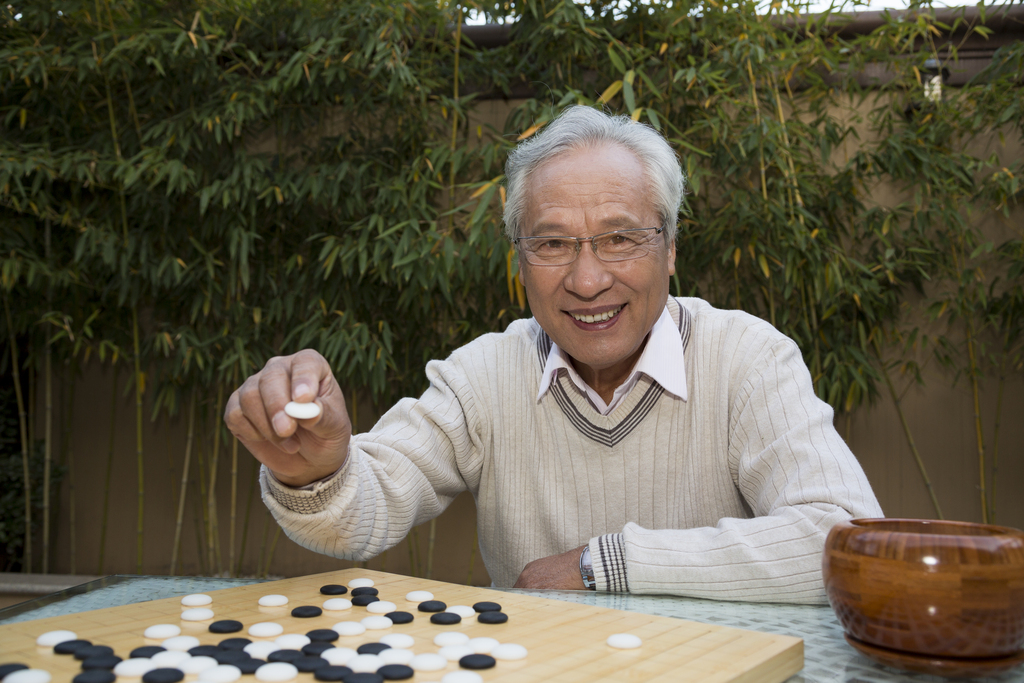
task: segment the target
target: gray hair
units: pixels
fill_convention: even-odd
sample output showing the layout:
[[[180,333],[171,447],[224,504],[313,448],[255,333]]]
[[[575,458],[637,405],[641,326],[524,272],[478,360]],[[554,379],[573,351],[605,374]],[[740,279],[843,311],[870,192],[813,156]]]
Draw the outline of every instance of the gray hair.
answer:
[[[505,166],[507,190],[504,218],[506,235],[513,240],[520,236],[522,228],[521,223],[527,202],[526,189],[530,175],[543,163],[562,153],[589,148],[605,143],[618,144],[633,153],[643,167],[668,244],[673,244],[676,235],[678,215],[685,189],[685,180],[675,153],[662,135],[649,125],[637,123],[627,116],[610,116],[588,106],[576,105],[566,109],[540,132],[523,142],[510,153]]]

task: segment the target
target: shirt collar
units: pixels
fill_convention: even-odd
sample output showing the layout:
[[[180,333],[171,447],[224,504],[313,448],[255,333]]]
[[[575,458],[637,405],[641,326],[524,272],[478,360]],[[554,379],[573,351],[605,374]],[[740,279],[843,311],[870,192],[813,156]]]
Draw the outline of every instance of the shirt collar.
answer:
[[[666,306],[654,325],[641,356],[623,385],[631,383],[641,374],[647,375],[669,393],[684,401],[687,401],[687,393],[683,343],[679,332]],[[584,391],[588,388],[571,363],[568,355],[553,340],[545,364],[537,397],[538,403],[550,388],[560,369],[566,369],[572,381]]]

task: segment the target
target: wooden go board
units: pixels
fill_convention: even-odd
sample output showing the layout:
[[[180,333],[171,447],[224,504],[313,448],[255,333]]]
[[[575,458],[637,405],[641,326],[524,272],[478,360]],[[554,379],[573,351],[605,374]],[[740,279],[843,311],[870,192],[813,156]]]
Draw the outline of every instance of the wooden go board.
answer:
[[[803,640],[795,638],[452,584],[361,569],[345,570],[207,592],[213,599],[214,620],[233,619],[244,623],[244,631],[226,635],[209,633],[208,622],[180,621],[180,598],[171,598],[0,626],[0,663],[20,662],[52,672],[54,683],[68,683],[80,670],[80,661],[35,645],[37,635],[60,628],[76,632],[79,638],[113,647],[116,654],[124,658],[136,647],[159,643],[142,637],[146,627],[160,623],[179,624],[183,635],[194,635],[204,644],[215,644],[228,637],[247,636],[246,629],[253,623],[271,621],[282,624],[285,633],[300,633],[370,616],[364,606],[342,611],[326,611],[319,617],[301,619],[290,616],[292,608],[302,605],[321,606],[328,597],[318,591],[323,584],[346,584],[356,577],[372,578],[381,598],[416,616],[412,623],[340,638],[334,645],[354,648],[389,633],[406,633],[416,638],[415,653],[437,652],[432,638],[443,630],[461,630],[471,637],[489,636],[503,643],[518,643],[529,650],[526,660],[497,662],[496,667],[479,672],[485,681],[519,682],[672,681],[779,683],[803,668]],[[426,590],[450,606],[490,601],[499,603],[509,618],[505,624],[480,624],[472,616],[453,626],[437,626],[404,597],[413,590]],[[605,644],[608,635],[628,632],[643,639],[640,649],[618,651]],[[459,669],[455,662],[440,672],[417,672],[411,683],[439,682],[445,673]],[[270,608],[257,605],[259,597],[269,594],[282,594],[290,598],[287,606]],[[314,682],[312,673],[299,673],[298,683]],[[245,676],[240,682],[255,682],[254,677]]]

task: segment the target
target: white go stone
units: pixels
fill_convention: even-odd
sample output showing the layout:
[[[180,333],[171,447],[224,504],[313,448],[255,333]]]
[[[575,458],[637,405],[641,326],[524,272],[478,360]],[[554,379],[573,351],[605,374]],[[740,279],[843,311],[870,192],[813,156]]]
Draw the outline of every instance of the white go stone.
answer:
[[[463,657],[474,653],[472,649],[466,645],[450,645],[441,647],[438,653],[449,661],[456,662],[460,660]]]
[[[416,671],[438,671],[448,667],[448,660],[439,654],[429,653],[416,655],[411,661],[409,665]]]
[[[386,614],[397,610],[397,605],[392,602],[379,600],[366,606],[366,611],[375,614]]]
[[[371,587],[374,585],[374,581],[369,578],[355,578],[348,582],[347,586],[352,589],[363,587]]]
[[[359,622],[368,630],[382,630],[392,627],[393,623],[391,619],[385,616],[379,615],[372,616],[366,617]]]
[[[119,677],[141,677],[141,676],[158,667],[148,658],[129,658],[118,663],[113,669],[113,673]]]
[[[391,647],[382,651],[377,655],[384,664],[393,664],[408,665],[414,657],[415,653],[407,649]]]
[[[255,679],[269,683],[278,683],[292,680],[298,676],[298,669],[292,664],[285,662],[275,662],[262,665],[255,671]]]
[[[480,675],[473,671],[459,670],[447,674],[442,678],[441,683],[482,683],[483,679]]]
[[[323,609],[329,611],[339,611],[351,609],[352,605],[350,600],[343,598],[330,598],[323,602]]]
[[[334,666],[344,666],[358,654],[356,650],[344,647],[335,647],[323,651],[320,656]]]
[[[179,664],[177,668],[187,674],[198,674],[215,667],[219,665],[216,659],[208,656],[193,656]]]
[[[294,401],[286,404],[284,409],[286,414],[296,419],[309,419],[317,417],[321,412],[319,405],[314,402],[299,403]]]
[[[276,642],[268,641],[255,641],[244,646],[243,650],[253,658],[265,660],[269,654],[282,648]]]
[[[6,683],[49,683],[52,678],[50,672],[42,669],[30,668],[16,671],[9,674],[2,679]]]
[[[192,648],[200,645],[200,640],[194,636],[184,635],[180,635],[163,640],[161,645],[168,650],[181,651],[187,651]]]
[[[632,649],[639,648],[642,644],[641,639],[634,635],[626,633],[622,633],[609,636],[606,642],[611,647],[619,649]]]
[[[519,644],[509,643],[504,643],[498,645],[488,653],[497,660],[512,661],[521,660],[526,658],[528,653],[527,649]]]
[[[36,640],[37,645],[43,647],[52,647],[62,642],[77,639],[77,634],[69,630],[55,630],[40,634]]]
[[[271,594],[269,595],[265,595],[258,599],[258,603],[260,606],[269,607],[277,607],[287,605],[289,601],[287,596],[276,594]]]
[[[205,608],[194,608],[185,610],[181,614],[181,619],[184,621],[203,621],[211,619],[214,617],[214,613],[211,609]]]
[[[492,650],[500,644],[498,640],[488,637],[479,637],[471,639],[466,643],[468,647],[472,648],[475,654],[490,654]]]
[[[205,670],[200,673],[197,680],[201,683],[231,683],[241,678],[242,674],[241,670],[237,667],[229,664],[222,664]]]
[[[248,630],[248,634],[255,637],[274,638],[281,635],[284,630],[282,625],[275,622],[259,622],[250,626]]]
[[[345,666],[349,668],[355,673],[375,673],[380,667],[384,665],[379,656],[370,654],[358,654],[350,660]]]
[[[169,650],[156,653],[149,660],[159,668],[176,668],[186,660],[191,658],[189,652]]]
[[[394,648],[409,649],[414,645],[415,639],[410,635],[402,633],[393,633],[382,636],[378,641]]]
[[[146,628],[143,634],[145,638],[151,639],[162,640],[180,635],[182,629],[178,626],[173,624],[155,624]]]
[[[276,638],[274,642],[282,649],[300,650],[306,645],[310,643],[311,639],[306,635],[294,633],[289,633]]]
[[[476,612],[472,607],[464,605],[456,605],[454,606],[450,606],[444,611],[454,613],[465,619],[475,616]]]
[[[436,646],[441,647],[456,645],[466,645],[470,639],[468,635],[459,631],[446,631],[437,634],[432,641]]]
[[[355,621],[343,621],[334,624],[331,628],[341,636],[355,636],[364,634],[367,630],[366,626],[359,622]]]
[[[428,591],[418,590],[407,593],[405,597],[407,601],[418,603],[420,602],[429,601],[434,599],[434,595]]]
[[[181,604],[190,607],[195,607],[204,606],[212,603],[212,597],[206,594],[190,594],[181,598]]]

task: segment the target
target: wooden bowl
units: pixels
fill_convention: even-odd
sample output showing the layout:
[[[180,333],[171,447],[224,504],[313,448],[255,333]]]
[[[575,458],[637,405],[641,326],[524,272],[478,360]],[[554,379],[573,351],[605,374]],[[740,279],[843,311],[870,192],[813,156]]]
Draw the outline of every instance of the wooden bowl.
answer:
[[[828,599],[848,635],[870,645],[915,654],[946,658],[989,658],[1016,655],[1024,648],[1024,532],[1011,528],[962,522],[903,519],[857,519],[836,525],[827,536],[823,558],[823,574]]]

